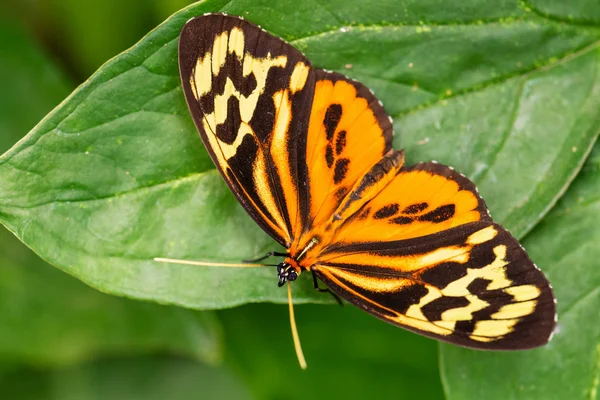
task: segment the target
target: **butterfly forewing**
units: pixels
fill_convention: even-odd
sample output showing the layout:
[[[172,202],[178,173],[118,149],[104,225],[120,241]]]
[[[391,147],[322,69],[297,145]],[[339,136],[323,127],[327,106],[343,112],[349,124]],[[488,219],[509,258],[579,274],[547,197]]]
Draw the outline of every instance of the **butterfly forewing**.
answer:
[[[365,86],[338,73],[320,70],[315,70],[316,81],[307,139],[305,171],[299,175],[301,182],[305,182],[304,191],[300,192],[300,201],[305,212],[295,225],[296,246],[303,247],[319,229],[324,227],[330,217],[359,179],[391,150],[393,132],[391,122],[382,105]]]
[[[314,91],[314,74],[309,62],[303,55],[284,41],[241,19],[224,15],[212,14],[190,20],[182,30],[179,43],[179,61],[181,77],[186,99],[194,121],[213,160],[240,202],[260,226],[280,243],[287,246],[291,243],[292,221],[296,222],[298,210],[298,165],[305,165],[306,133]]]

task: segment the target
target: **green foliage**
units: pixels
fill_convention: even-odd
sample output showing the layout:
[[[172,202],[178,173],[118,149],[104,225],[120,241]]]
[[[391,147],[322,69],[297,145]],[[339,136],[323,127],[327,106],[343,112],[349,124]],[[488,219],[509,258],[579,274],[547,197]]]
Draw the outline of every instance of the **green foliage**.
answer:
[[[395,119],[395,148],[405,148],[409,163],[433,159],[452,165],[476,182],[494,217],[518,237],[553,284],[558,300],[560,330],[548,347],[516,354],[480,352],[441,345],[441,374],[446,398],[600,398],[600,289],[598,207],[600,152],[597,148],[579,173],[599,133],[600,9],[595,0],[477,0],[457,1],[427,0],[327,1],[207,0],[177,12],[130,49],[106,63],[0,159],[0,221],[45,261],[106,293],[200,309],[219,309],[252,302],[286,302],[285,292],[276,287],[272,269],[240,270],[163,265],[151,261],[156,256],[228,262],[255,256],[277,248],[236,203],[208,158],[187,112],[178,77],[176,48],[179,31],[187,19],[205,12],[221,11],[242,16],[291,42],[308,56],[315,66],[340,71],[370,86]],[[435,343],[388,326],[354,309],[311,305],[298,308],[299,327],[310,367],[303,376],[295,366],[284,307],[254,305],[216,313],[224,325],[227,367],[233,368],[256,398],[294,398],[337,395],[356,398],[393,393],[422,398],[441,398]],[[206,361],[219,357],[218,327],[213,315],[115,298],[97,293],[26,256],[11,257],[5,249],[0,258],[0,316],[6,322],[0,330],[0,362],[11,362],[1,387],[36,376],[73,385],[72,370],[50,377],[37,371],[15,370],[13,364],[74,362],[100,353],[167,351],[196,355]],[[90,8],[71,0],[48,1],[69,53],[69,70],[88,71],[141,35],[143,18],[129,24],[136,12],[147,17],[183,3],[177,0],[157,1],[154,9],[111,1]],[[1,143],[14,141],[69,91],[60,73],[23,38],[0,23],[0,39],[10,55],[0,63],[0,76],[7,84],[0,108]],[[113,365],[125,365],[124,372],[146,364],[150,375],[170,377],[172,368],[196,375],[194,364],[163,360],[112,362],[87,367],[90,375],[101,374],[110,382]],[[328,297],[313,291],[308,278],[294,284],[296,302],[332,302]],[[28,329],[49,333],[36,347]],[[65,335],[47,322],[58,313]],[[86,311],[77,308],[70,298],[85,299]],[[105,317],[122,328],[109,330]],[[109,21],[114,9],[123,13]]]
[[[18,397],[8,397],[22,400],[72,400],[95,399],[128,400],[136,399],[145,400],[187,400],[196,398],[245,400],[250,398],[245,388],[227,370],[210,368],[190,361],[168,358],[138,357],[140,358],[119,358],[111,360],[101,360],[81,366],[62,367],[51,371],[18,369],[0,376],[0,383],[3,393],[18,393]]]

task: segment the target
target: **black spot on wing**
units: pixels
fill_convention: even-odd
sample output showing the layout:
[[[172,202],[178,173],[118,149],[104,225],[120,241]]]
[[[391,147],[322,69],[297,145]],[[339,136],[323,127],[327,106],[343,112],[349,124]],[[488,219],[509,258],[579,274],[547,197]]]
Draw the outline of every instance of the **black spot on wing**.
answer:
[[[246,96],[244,97],[249,97],[251,93],[255,90],[257,86],[257,82],[253,72],[246,77],[244,79],[243,77],[241,82],[238,86],[234,80],[235,87],[240,89],[238,89],[241,95]]]
[[[385,206],[376,211],[373,216],[374,219],[383,219],[388,218],[395,215],[398,212],[399,208],[399,204],[395,203],[393,203]]]
[[[366,219],[369,215],[371,210],[370,207],[365,207],[357,214],[356,218],[359,220],[363,220]]]
[[[490,264],[495,261],[496,257],[494,250],[495,244],[492,240],[492,242],[487,242],[474,246],[471,252],[470,257],[469,268],[481,268],[486,266]]]
[[[250,121],[250,125],[260,142],[265,142],[273,130],[275,119],[275,106],[272,97],[267,95],[260,95],[257,103],[256,110],[261,110],[258,112],[255,111]]]
[[[404,216],[399,216],[390,220],[390,222],[395,224],[402,225],[411,224],[409,223],[413,222],[413,218],[408,217]]]
[[[503,305],[511,303],[513,299],[513,296],[505,292],[501,289],[488,290],[488,286],[492,281],[482,278],[476,278],[467,286],[467,290],[472,294],[477,296],[482,300],[487,302],[493,305],[495,304],[499,304]]]
[[[442,296],[423,306],[421,310],[425,316],[429,321],[438,321],[442,320],[441,316],[443,312],[453,309],[467,306],[471,303],[467,298],[463,297],[458,297]]]
[[[202,96],[200,96],[199,102],[200,108],[205,115],[210,114],[214,112],[214,94],[209,92],[209,93]]]
[[[442,289],[452,282],[463,277],[467,274],[467,269],[464,265],[454,262],[446,262],[427,269],[419,275],[419,279],[438,288]]]
[[[405,208],[402,212],[404,214],[417,214],[422,211],[428,208],[428,203],[424,202],[421,203],[413,204]]]
[[[482,293],[487,290],[487,286],[491,283],[491,281],[483,278],[475,278],[467,287],[467,289],[470,293],[475,294]]]
[[[325,157],[328,168],[330,168],[333,166],[334,160],[333,148],[332,148],[331,144],[329,144],[326,146]]]
[[[337,189],[335,193],[335,198],[339,201],[341,201],[346,195],[348,191],[349,190],[345,187],[341,187]]]
[[[428,289],[421,285],[415,284],[404,288],[399,291],[386,294],[382,294],[378,302],[399,312],[404,314],[411,305],[419,303],[420,299],[428,294]]]
[[[472,319],[472,320],[461,321],[457,321],[455,325],[455,333],[463,335],[467,335],[473,332],[475,325],[476,321]]]
[[[406,169],[406,171],[425,171],[433,175],[441,176],[452,180],[459,185],[459,190],[465,190],[471,192],[476,196],[478,203],[475,210],[479,212],[481,220],[492,221],[488,214],[486,205],[483,199],[479,195],[475,186],[470,180],[453,169],[445,165],[431,162],[426,163],[420,163]]]
[[[439,223],[447,220],[453,217],[455,213],[455,204],[448,204],[439,207],[434,210],[427,213],[419,217],[418,216],[419,221],[428,222]]]
[[[335,164],[334,179],[334,183],[337,184],[341,183],[345,178],[347,174],[350,161],[350,160],[346,158],[341,158],[343,159],[338,159]]]
[[[227,117],[224,123],[216,125],[216,136],[222,141],[228,144],[232,144],[235,140],[241,123],[240,111],[239,106],[239,100],[235,97],[229,97],[227,104]]]
[[[339,104],[331,104],[327,109],[325,115],[323,123],[326,131],[327,140],[331,141],[335,133],[335,131],[341,119],[342,113],[342,106]]]
[[[336,140],[336,155],[340,155],[346,146],[346,138],[347,132],[344,130],[342,130],[338,132]]]

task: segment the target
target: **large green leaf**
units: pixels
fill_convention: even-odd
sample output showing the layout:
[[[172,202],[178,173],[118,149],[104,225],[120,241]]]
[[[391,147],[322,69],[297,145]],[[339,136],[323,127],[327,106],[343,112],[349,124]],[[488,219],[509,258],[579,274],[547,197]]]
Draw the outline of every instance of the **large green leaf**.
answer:
[[[441,346],[442,364],[442,376],[445,383],[446,393],[449,399],[483,398],[488,399],[600,399],[600,269],[598,263],[600,256],[600,227],[598,223],[600,212],[600,143],[586,165],[565,196],[524,242],[533,258],[543,267],[553,285],[558,303],[558,329],[550,343],[542,348],[531,351],[512,353],[484,353],[445,345]]]
[[[217,308],[258,301],[285,301],[285,291],[276,288],[272,269],[239,270],[162,265],[151,260],[157,256],[210,260],[237,261],[274,248],[274,243],[256,227],[229,193],[206,154],[189,117],[178,79],[176,45],[179,31],[185,20],[208,11],[222,11],[242,15],[293,42],[318,66],[343,71],[371,86],[396,119],[397,147],[405,146],[410,161],[434,158],[453,165],[476,179],[496,218],[520,237],[542,218],[576,174],[597,134],[600,89],[596,81],[600,29],[547,17],[518,1],[475,0],[455,2],[432,0],[399,4],[394,0],[381,0],[360,8],[363,2],[340,1],[325,2],[213,0],[195,4],[174,15],[131,49],[107,63],[0,160],[0,219],[11,231],[52,264],[106,292],[199,308]],[[295,285],[298,301],[330,301],[327,297],[311,291],[308,277]]]
[[[100,356],[115,354],[143,354],[158,352],[186,355],[213,364],[221,360],[221,326],[210,311],[201,312],[113,297],[93,290],[76,280],[44,264],[10,234],[3,229],[0,233],[0,321],[0,363],[41,365],[67,364]]]
[[[211,363],[219,362],[221,355],[220,326],[211,312],[199,312],[117,298],[100,293],[44,263],[30,250],[4,229],[0,227],[0,364],[52,365],[70,363],[100,355],[146,353],[159,351],[183,354]],[[4,21],[0,26],[0,46],[3,50],[3,61],[0,65],[0,80],[3,91],[0,101],[0,148],[5,149],[18,138],[17,130],[29,128],[68,93],[70,86],[53,65],[21,30]]]
[[[98,361],[74,367],[68,367],[52,370],[19,369],[0,372],[0,386],[4,398],[24,400],[87,400],[107,399],[116,400],[162,400],[217,399],[240,400],[250,399],[246,389],[227,370],[210,368],[192,361],[172,358],[143,357],[134,359],[124,358]]]

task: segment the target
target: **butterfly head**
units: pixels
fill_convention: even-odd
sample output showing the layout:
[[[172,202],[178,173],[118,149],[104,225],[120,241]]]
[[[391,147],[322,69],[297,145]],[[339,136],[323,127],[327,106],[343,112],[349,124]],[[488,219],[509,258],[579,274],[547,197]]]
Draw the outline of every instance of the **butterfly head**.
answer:
[[[299,274],[294,266],[285,261],[280,263],[277,267],[278,279],[278,286],[281,287],[288,281],[292,281],[296,280]]]

